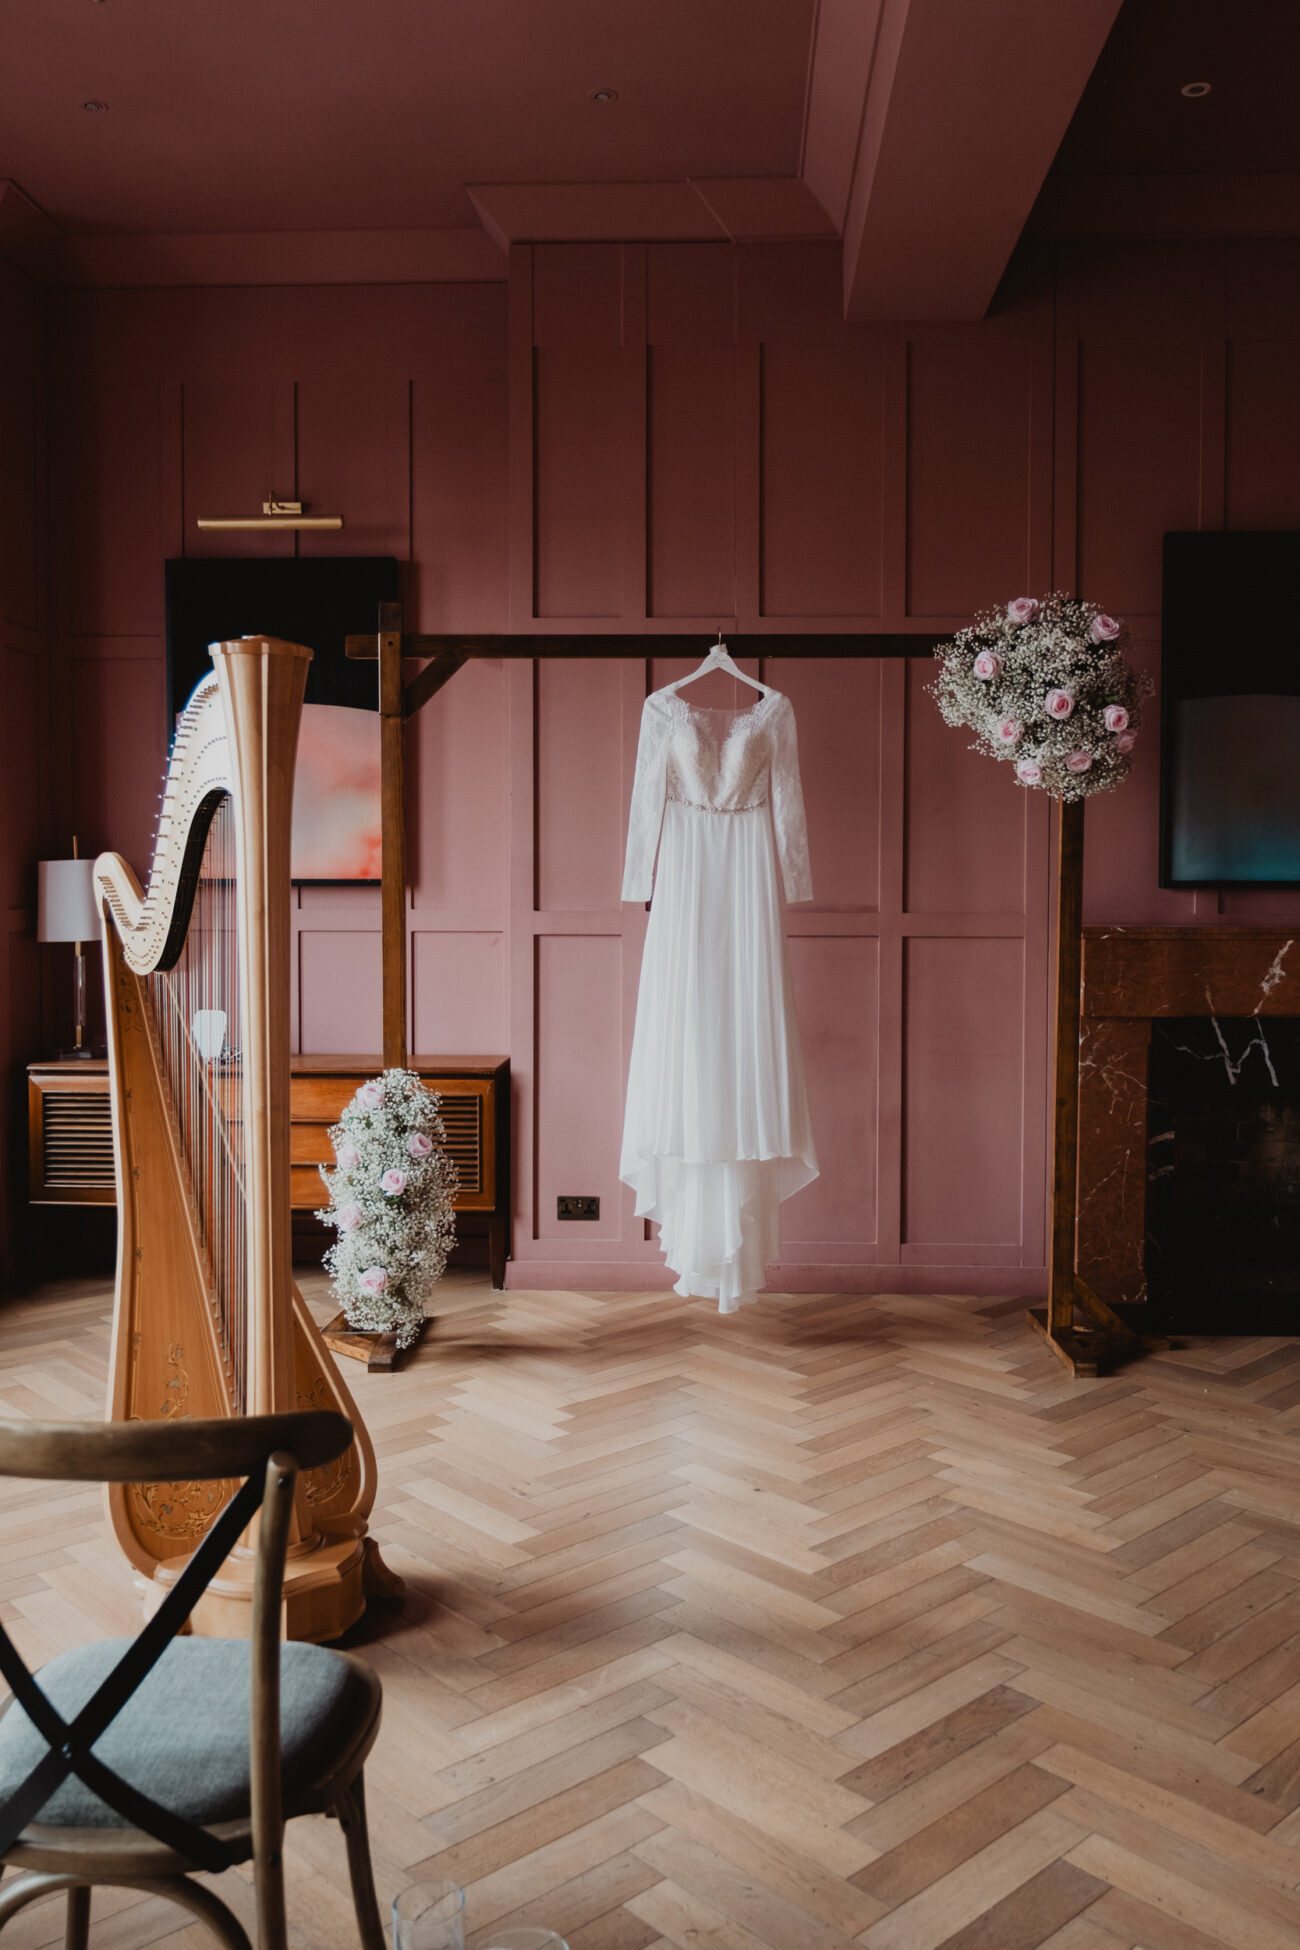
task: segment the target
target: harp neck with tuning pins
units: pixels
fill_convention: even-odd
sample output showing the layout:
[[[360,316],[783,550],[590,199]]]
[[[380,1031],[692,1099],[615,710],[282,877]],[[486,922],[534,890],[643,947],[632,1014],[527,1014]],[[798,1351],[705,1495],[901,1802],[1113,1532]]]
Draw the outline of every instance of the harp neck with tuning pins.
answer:
[[[109,1414],[119,1420],[273,1413],[306,1406],[337,1408],[354,1423],[355,1444],[337,1464],[302,1477],[285,1587],[285,1627],[291,1638],[335,1638],[361,1614],[367,1589],[394,1588],[364,1532],[374,1493],[374,1459],[366,1430],[292,1278],[289,1153],[290,839],[296,744],[310,650],[274,639],[250,637],[212,645],[214,670],[196,689],[178,723],[146,892],[120,854],[103,853],[94,876],[104,916],[105,976],[119,1227]],[[172,1582],[224,1500],[220,1484],[115,1487],[109,1505],[117,1540],[145,1580]],[[248,1632],[252,1555],[211,1586],[194,1629],[223,1636]]]

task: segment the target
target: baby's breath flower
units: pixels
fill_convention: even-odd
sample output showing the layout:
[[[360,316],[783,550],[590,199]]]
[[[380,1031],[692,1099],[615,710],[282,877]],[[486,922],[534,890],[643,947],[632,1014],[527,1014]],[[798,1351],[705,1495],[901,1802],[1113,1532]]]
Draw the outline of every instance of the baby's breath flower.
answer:
[[[418,1333],[428,1295],[442,1274],[454,1239],[455,1165],[446,1153],[438,1098],[413,1071],[393,1069],[362,1085],[330,1134],[338,1165],[320,1170],[332,1203],[316,1215],[339,1233],[324,1260],[348,1325],[359,1331],[396,1334],[398,1347],[411,1346]]]
[[[1095,604],[1056,592],[1041,599],[1017,598],[1003,609],[978,612],[973,623],[936,651],[940,672],[928,687],[948,725],[969,727],[977,736],[972,748],[1013,764],[1016,778],[1023,786],[1040,788],[1061,799],[1077,799],[1113,789],[1128,775],[1144,698],[1155,688],[1146,674],[1133,671],[1126,658],[1131,639],[1126,627]]]

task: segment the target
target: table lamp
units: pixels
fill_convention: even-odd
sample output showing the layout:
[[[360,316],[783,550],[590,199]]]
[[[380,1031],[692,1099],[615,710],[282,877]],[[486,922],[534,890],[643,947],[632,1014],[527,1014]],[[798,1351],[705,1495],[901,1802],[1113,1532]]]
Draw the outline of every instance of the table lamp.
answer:
[[[79,858],[75,836],[72,859],[41,861],[38,866],[38,915],[37,940],[44,942],[74,942],[74,1003],[75,1047],[59,1053],[62,1058],[89,1058],[93,1055],[85,1037],[86,1018],[85,943],[99,939],[101,922],[93,887],[93,860]]]

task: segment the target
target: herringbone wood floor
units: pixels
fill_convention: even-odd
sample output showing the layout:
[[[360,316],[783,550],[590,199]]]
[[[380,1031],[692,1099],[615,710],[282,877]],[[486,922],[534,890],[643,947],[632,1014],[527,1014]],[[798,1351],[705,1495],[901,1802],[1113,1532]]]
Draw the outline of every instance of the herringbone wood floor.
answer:
[[[375,1529],[410,1595],[362,1635],[386,1686],[386,1721],[368,1774],[381,1894],[435,1872],[467,1885],[472,1931],[509,1920],[545,1922],[584,1950],[955,1950],[1295,1950],[1300,1924],[1300,1340],[1204,1342],[1095,1383],[1072,1383],[1025,1325],[1021,1303],[932,1297],[770,1299],[732,1319],[668,1295],[498,1294],[466,1276],[444,1286],[436,1334],[397,1378],[350,1373],[382,1458]],[[135,1626],[135,1599],[92,1492],[7,1484],[0,1507],[0,1594],[5,1622],[30,1658]],[[0,1415],[59,1418],[100,1413],[110,1303],[102,1286],[50,1287],[0,1312]],[[339,1837],[323,1819],[290,1831],[294,1941],[306,1950],[352,1945]],[[164,1904],[118,1892],[96,1898],[95,1950],[207,1942]],[[59,1940],[52,1904],[11,1926],[5,1950]]]

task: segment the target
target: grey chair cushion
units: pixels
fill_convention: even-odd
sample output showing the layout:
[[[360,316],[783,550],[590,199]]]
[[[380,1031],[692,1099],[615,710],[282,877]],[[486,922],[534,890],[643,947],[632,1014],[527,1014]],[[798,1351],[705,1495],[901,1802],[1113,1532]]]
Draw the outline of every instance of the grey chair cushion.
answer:
[[[174,1639],[93,1749],[94,1755],[132,1785],[172,1811],[200,1824],[245,1818],[249,1815],[250,1649],[247,1642],[204,1638]],[[346,1659],[323,1647],[288,1642],[281,1648],[281,1711],[282,1775],[286,1797],[318,1780],[364,1730],[372,1708],[369,1691]],[[102,1641],[59,1655],[34,1676],[49,1700],[67,1721],[88,1701],[133,1641]],[[0,1801],[12,1793],[48,1750],[46,1742],[16,1703],[0,1718]],[[73,1776],[64,1781],[34,1820],[45,1825],[121,1828],[124,1819]]]

